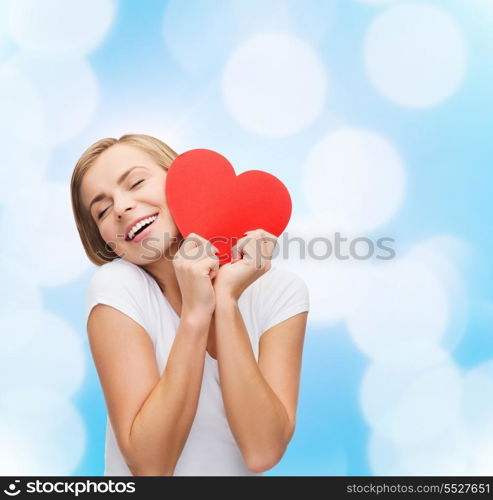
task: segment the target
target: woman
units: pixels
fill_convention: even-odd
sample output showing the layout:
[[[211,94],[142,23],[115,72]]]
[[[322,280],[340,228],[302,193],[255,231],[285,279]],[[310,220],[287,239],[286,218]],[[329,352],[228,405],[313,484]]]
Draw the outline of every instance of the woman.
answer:
[[[186,239],[180,234],[168,209],[164,189],[168,168],[177,154],[162,141],[146,135],[126,135],[118,139],[103,139],[90,146],[81,156],[72,174],[71,189],[73,212],[82,243],[90,260],[99,267],[90,282],[87,306],[87,330],[91,351],[102,387],[108,412],[104,475],[260,475],[280,461],[294,432],[304,336],[309,306],[308,292],[303,281],[295,274],[272,267],[270,260],[276,243],[275,237],[256,227],[236,243],[232,261],[219,267],[215,246],[199,235],[191,233]]]

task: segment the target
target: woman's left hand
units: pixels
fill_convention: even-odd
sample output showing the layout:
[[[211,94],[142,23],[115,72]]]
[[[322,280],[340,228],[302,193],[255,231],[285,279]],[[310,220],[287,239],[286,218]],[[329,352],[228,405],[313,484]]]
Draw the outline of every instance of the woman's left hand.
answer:
[[[232,249],[232,258],[230,262],[222,265],[219,269],[213,284],[216,295],[221,294],[231,297],[235,300],[239,298],[245,289],[271,268],[271,260],[277,241],[277,237],[262,229],[256,229],[258,230],[248,231],[243,234],[247,235],[240,239]]]

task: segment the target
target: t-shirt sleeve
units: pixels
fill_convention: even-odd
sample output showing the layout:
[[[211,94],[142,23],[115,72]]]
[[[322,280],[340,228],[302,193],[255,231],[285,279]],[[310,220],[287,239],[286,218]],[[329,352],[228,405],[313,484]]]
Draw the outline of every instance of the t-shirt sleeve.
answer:
[[[142,304],[145,292],[143,288],[143,278],[138,269],[135,269],[124,264],[117,264],[112,262],[99,267],[92,277],[89,283],[86,306],[86,318],[87,320],[92,309],[97,303],[108,305],[120,311],[132,319],[147,330],[145,315]]]
[[[309,294],[308,289],[303,279],[294,273],[276,268],[272,268],[269,272],[273,274],[270,276],[265,275],[265,280],[261,295],[261,334],[277,324],[297,314],[305,311],[309,311]]]

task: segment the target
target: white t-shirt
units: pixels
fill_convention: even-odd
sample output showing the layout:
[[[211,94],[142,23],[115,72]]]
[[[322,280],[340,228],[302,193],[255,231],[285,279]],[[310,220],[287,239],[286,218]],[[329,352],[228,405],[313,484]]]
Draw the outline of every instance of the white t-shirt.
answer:
[[[87,300],[87,317],[94,306],[98,303],[109,305],[121,311],[142,326],[151,338],[154,348],[159,374],[163,373],[179,322],[179,318],[152,276],[140,266],[119,258],[98,268],[90,281]],[[179,476],[199,475],[204,476],[234,476],[257,475],[248,470],[228,423],[221,394],[217,361],[206,352],[203,378],[197,411],[187,440],[175,468],[174,475]],[[271,327],[298,313],[309,310],[309,297],[308,290],[303,280],[292,272],[278,269],[272,264],[271,269],[246,288],[238,300],[238,306],[248,332],[254,354],[257,361],[260,336]],[[120,451],[110,420],[107,415],[104,475],[128,476],[132,475]]]

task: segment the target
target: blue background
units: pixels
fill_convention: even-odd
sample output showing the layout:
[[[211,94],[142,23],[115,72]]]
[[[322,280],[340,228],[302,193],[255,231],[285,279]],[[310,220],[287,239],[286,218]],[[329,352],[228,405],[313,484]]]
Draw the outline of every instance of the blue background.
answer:
[[[405,197],[390,216],[364,234],[375,238],[385,234],[395,238],[398,253],[437,235],[452,236],[468,248],[465,259],[454,261],[468,308],[459,341],[449,350],[450,359],[462,375],[493,358],[493,308],[491,251],[493,126],[493,2],[482,1],[361,2],[349,0],[274,2],[261,18],[254,19],[260,4],[252,1],[251,18],[244,29],[236,29],[230,2],[210,0],[211,17],[218,17],[216,28],[201,18],[194,2],[174,2],[175,19],[187,19],[183,35],[201,55],[181,62],[165,42],[163,23],[169,2],[120,0],[114,3],[114,16],[95,48],[75,55],[86,58],[97,79],[99,96],[94,114],[66,141],[52,145],[43,180],[68,185],[75,161],[86,147],[99,138],[127,133],[149,133],[169,143],[178,152],[201,146],[221,152],[242,170],[263,169],[280,177],[290,190],[297,215],[310,219],[314,215],[303,188],[303,166],[314,145],[341,126],[377,132],[397,149],[406,169]],[[361,382],[372,359],[354,340],[344,320],[324,321],[322,314],[309,319],[305,343],[296,433],[283,459],[267,475],[370,475],[386,472],[379,464],[374,466],[368,449],[373,427],[361,407]],[[314,119],[294,132],[277,138],[249,130],[231,113],[222,96],[221,77],[227,58],[255,32],[280,32],[303,39],[314,49],[329,77],[329,96]],[[403,4],[436,6],[459,28],[466,50],[466,65],[457,88],[434,104],[414,108],[394,102],[371,82],[362,54],[370,25],[386,12]],[[88,282],[97,267],[85,264],[74,278],[57,284],[38,281],[42,309],[62,318],[80,337],[85,364],[83,381],[69,399],[80,415],[85,429],[84,447],[79,460],[67,471],[61,467],[51,472],[78,475],[103,475],[106,407],[85,334],[85,300]],[[0,63],[6,63],[20,51],[29,52],[29,48],[6,21]],[[279,21],[282,9],[288,9],[295,22],[288,26]],[[1,390],[17,387],[14,376],[2,380]],[[466,473],[476,472],[472,444]],[[58,436],[59,447],[70,446],[71,436]],[[16,200],[1,199],[0,215]],[[31,473],[29,466],[19,465],[20,472]],[[404,466],[397,470],[404,474],[413,472]],[[473,411],[486,412],[490,408],[479,406]],[[493,453],[486,463],[493,465]],[[439,471],[430,466],[428,474]],[[312,296],[319,289],[310,288]],[[43,461],[39,453],[34,460]],[[0,169],[13,168],[4,164]]]

